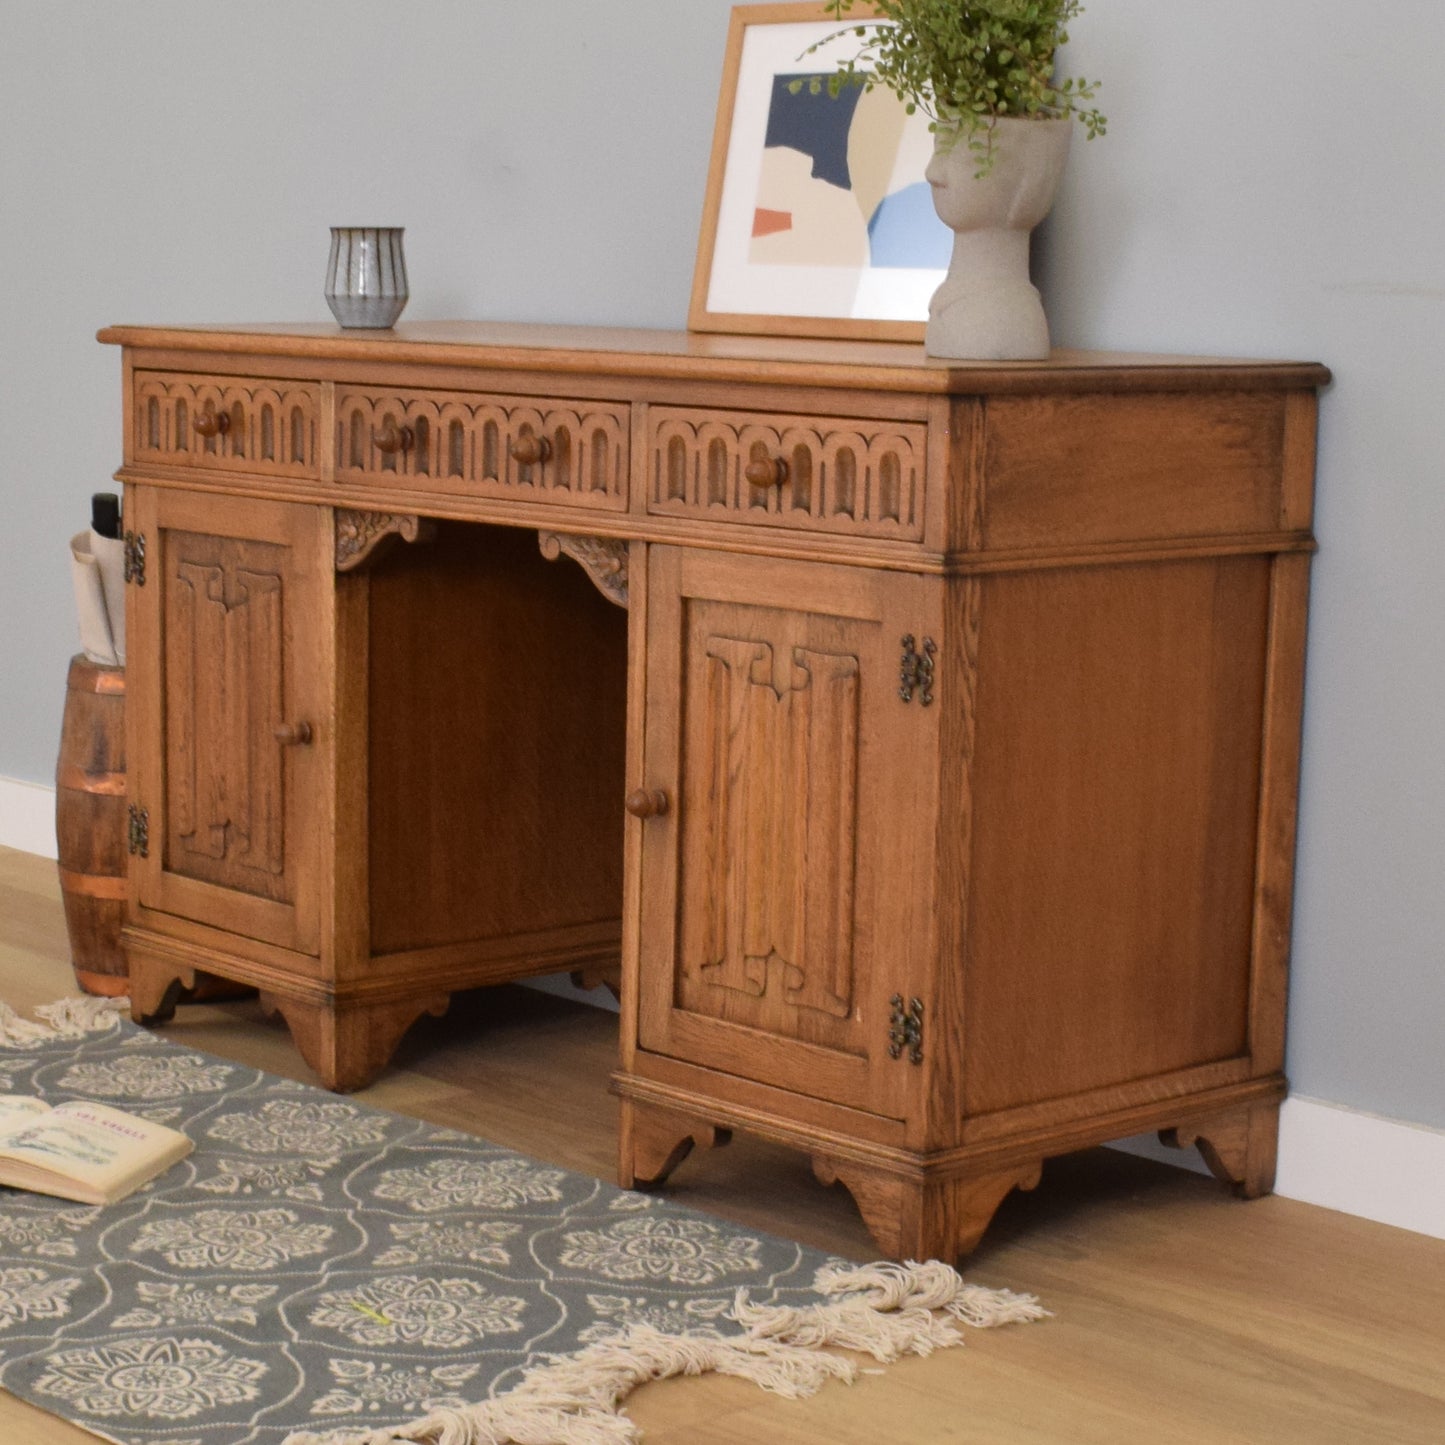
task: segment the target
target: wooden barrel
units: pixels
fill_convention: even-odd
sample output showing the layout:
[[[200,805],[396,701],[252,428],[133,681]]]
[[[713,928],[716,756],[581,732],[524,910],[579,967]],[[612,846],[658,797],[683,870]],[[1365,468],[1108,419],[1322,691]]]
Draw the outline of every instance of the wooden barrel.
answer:
[[[127,886],[127,811],[124,726],[125,669],[98,664],[79,654],[71,660],[56,777],[56,820],[59,873],[74,970],[79,985],[85,992],[114,996],[128,992],[127,967],[120,940]]]

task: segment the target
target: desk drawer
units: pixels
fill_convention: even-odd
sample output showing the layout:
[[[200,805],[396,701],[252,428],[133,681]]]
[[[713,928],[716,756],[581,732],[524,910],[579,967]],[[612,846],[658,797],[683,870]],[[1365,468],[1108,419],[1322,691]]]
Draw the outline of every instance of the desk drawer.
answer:
[[[163,372],[137,371],[133,384],[132,457],[135,463],[312,479],[318,475],[319,386],[300,382]]]
[[[924,535],[926,425],[847,418],[699,410],[658,406],[648,412],[648,512],[845,535],[915,541]]]
[[[336,475],[339,481],[379,481],[391,486],[621,511],[627,506],[630,416],[627,404],[600,401],[337,387]]]

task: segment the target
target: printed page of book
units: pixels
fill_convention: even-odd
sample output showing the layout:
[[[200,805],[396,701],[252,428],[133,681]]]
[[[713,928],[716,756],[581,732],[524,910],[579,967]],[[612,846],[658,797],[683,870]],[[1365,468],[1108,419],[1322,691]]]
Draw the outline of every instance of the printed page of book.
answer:
[[[35,1120],[36,1116],[51,1113],[51,1106],[38,1098],[22,1095],[0,1095],[0,1145],[10,1134],[29,1127]]]
[[[190,1152],[193,1145],[185,1134],[102,1104],[74,1101],[26,1115],[3,1112],[9,1098],[0,1100],[0,1182],[90,1202],[107,1202],[122,1197]]]

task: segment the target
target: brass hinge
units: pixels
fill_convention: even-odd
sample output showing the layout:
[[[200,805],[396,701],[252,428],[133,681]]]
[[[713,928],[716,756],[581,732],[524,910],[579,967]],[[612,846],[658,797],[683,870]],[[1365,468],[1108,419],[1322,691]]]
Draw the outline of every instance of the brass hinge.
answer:
[[[925,637],[921,653],[915,650],[915,637],[910,634],[902,639],[903,653],[901,662],[899,695],[904,704],[912,702],[915,689],[919,692],[920,703],[926,707],[933,703],[934,658],[938,649],[933,639]]]
[[[144,534],[126,532],[124,536],[123,553],[123,581],[144,587],[146,566],[146,539]]]
[[[897,1060],[907,1048],[911,1064],[920,1065],[923,1060],[923,1003],[918,997],[910,998],[906,1007],[902,994],[895,994],[891,1000],[889,1039],[889,1056]]]
[[[148,810],[132,804],[128,808],[128,852],[133,855],[138,855],[142,858],[148,858],[149,842],[149,823]]]

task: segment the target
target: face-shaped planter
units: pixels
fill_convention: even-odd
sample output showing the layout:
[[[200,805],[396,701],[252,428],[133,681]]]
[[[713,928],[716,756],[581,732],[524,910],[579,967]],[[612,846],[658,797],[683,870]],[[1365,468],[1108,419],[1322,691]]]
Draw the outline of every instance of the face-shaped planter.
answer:
[[[1047,358],[1051,344],[1041,299],[1029,276],[1029,235],[1051,208],[1067,156],[1074,126],[1070,119],[1034,120],[1009,118],[996,121],[993,133],[994,164],[986,176],[977,178],[980,160],[964,139],[942,139],[926,171],[939,217],[956,233],[949,272],[931,301],[925,348],[932,355],[949,359],[1030,360]]]

